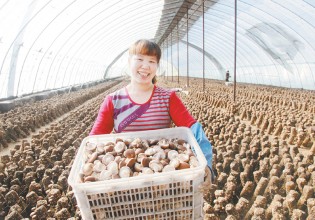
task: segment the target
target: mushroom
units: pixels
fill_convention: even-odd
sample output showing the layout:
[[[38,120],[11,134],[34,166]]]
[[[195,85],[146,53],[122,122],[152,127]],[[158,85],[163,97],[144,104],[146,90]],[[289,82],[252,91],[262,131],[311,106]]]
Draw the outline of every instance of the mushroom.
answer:
[[[158,143],[158,144],[162,149],[166,149],[169,148],[169,141],[166,139],[165,138],[161,139]]]
[[[163,167],[163,166],[159,161],[153,160],[151,162],[150,160],[149,166],[154,172],[158,172],[162,171]]]
[[[143,165],[139,163],[135,163],[134,166],[134,170],[137,172],[141,172],[144,167]]]
[[[87,142],[86,145],[85,149],[88,151],[93,152],[96,148],[96,144],[91,142]]]
[[[111,171],[113,175],[117,174],[118,172],[118,165],[116,161],[111,161],[107,166],[107,170]]]
[[[115,157],[111,154],[108,153],[106,154],[102,157],[102,163],[106,165],[107,165],[111,162],[115,160]]]
[[[167,155],[169,160],[171,160],[177,157],[178,156],[178,152],[175,150],[170,150]]]
[[[176,171],[174,170],[176,170],[174,166],[170,165],[167,165],[163,167],[162,172]]]
[[[154,173],[152,169],[148,167],[143,167],[142,172],[142,174],[153,174]]]
[[[122,178],[126,178],[131,176],[132,175],[132,171],[131,171],[130,167],[126,166],[122,167],[121,167],[119,171],[119,176]]]
[[[103,170],[102,172],[101,170],[100,177],[99,175],[100,180],[110,180],[112,178],[112,174],[113,175],[111,170]]]
[[[177,158],[182,162],[188,162],[190,158],[189,159],[189,155],[183,153],[179,153],[181,154],[178,154]]]
[[[94,163],[93,171],[95,172],[99,172],[98,173],[106,169],[106,165],[101,162],[102,161],[96,160]]]
[[[154,155],[157,151],[155,151],[157,150],[153,148],[149,148],[145,150],[145,155],[150,156]]]
[[[127,166],[131,168],[135,165],[136,161],[136,159],[134,158],[127,158],[126,161],[125,160]]]
[[[178,168],[179,170],[183,169],[187,169],[191,167],[190,166],[188,163],[184,162],[180,162],[180,164]]]
[[[88,176],[92,174],[94,165],[93,163],[86,163],[85,165],[84,163],[83,170],[82,171],[85,176]]]
[[[120,153],[121,153],[125,150],[126,146],[124,142],[120,141],[119,142],[118,141],[114,147],[115,152]]]
[[[170,160],[169,165],[174,167],[176,170],[178,168],[180,164],[180,160],[177,158],[172,158],[174,159]]]
[[[135,151],[134,149],[128,149],[124,151],[123,155],[127,158],[135,158],[135,154],[136,156]]]
[[[103,154],[105,151],[105,144],[103,143],[97,143],[96,146],[96,152],[99,154]]]

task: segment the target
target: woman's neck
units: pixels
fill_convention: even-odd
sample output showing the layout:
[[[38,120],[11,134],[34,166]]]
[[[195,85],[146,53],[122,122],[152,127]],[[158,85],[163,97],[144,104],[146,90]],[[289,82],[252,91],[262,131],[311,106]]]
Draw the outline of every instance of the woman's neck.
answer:
[[[136,84],[131,82],[127,87],[128,91],[132,93],[152,92],[151,91],[153,90],[154,86],[155,85],[151,83],[149,84]]]
[[[150,98],[154,89],[154,84],[146,85],[135,85],[131,83],[126,87],[130,98],[135,102],[139,104],[142,104],[147,102]]]

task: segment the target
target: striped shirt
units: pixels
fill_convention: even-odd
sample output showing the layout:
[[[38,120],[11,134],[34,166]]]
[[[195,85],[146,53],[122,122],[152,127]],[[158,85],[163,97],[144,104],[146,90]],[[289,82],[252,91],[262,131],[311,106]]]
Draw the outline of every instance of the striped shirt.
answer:
[[[114,108],[114,128],[117,133],[124,132],[137,131],[158,129],[170,127],[171,119],[169,113],[169,107],[170,91],[157,87],[156,87],[149,101],[143,104],[137,104],[132,101],[129,97],[126,89],[121,89],[112,94],[112,100]],[[140,110],[143,108],[143,111]]]
[[[160,87],[154,86],[152,94],[149,100],[143,104],[138,104],[132,101],[125,88],[123,88],[107,96],[103,102],[96,120],[90,133],[91,135],[111,133],[113,129],[116,133],[125,132],[133,132],[137,131],[161,129],[170,127],[172,121],[177,126],[181,126],[190,127],[196,121],[189,113],[174,91],[171,91]]]

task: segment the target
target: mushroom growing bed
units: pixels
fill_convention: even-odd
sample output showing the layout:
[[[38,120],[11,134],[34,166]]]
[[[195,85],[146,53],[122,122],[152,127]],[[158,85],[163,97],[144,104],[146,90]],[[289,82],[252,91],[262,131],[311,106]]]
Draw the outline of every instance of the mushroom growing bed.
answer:
[[[179,84],[168,79],[159,79],[158,85],[171,88],[183,88],[183,92],[177,92],[194,117],[202,124],[206,134],[213,145],[213,169],[217,176],[209,191],[205,196],[204,219],[271,219],[271,217],[278,219],[315,219],[315,166],[314,162],[315,148],[315,91],[298,90],[241,84],[237,85],[237,100],[233,103],[233,87],[225,86],[224,82],[206,80],[206,92],[202,91],[202,79],[190,79],[190,87],[185,88],[186,78],[182,78]],[[114,86],[100,85],[104,87],[97,92],[92,88],[78,92],[74,92],[58,98],[45,100],[45,107],[37,101],[30,106],[22,107],[0,115],[0,150],[7,150],[9,154],[1,154],[0,161],[0,218],[13,219],[80,219],[81,215],[72,187],[66,182],[81,143],[90,131],[100,105],[106,95],[125,85],[127,81]],[[67,117],[60,118],[66,113]],[[93,96],[89,95],[93,90]]]

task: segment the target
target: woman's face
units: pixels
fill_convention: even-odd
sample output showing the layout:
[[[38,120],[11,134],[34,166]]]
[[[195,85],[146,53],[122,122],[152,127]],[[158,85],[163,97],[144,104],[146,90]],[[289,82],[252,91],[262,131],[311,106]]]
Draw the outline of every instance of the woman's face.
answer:
[[[157,68],[158,68],[158,64],[156,56],[151,56],[138,54],[136,55],[131,55],[129,59],[129,64],[131,72],[131,80],[136,82],[138,83],[145,84],[152,83],[152,80],[156,74]]]

